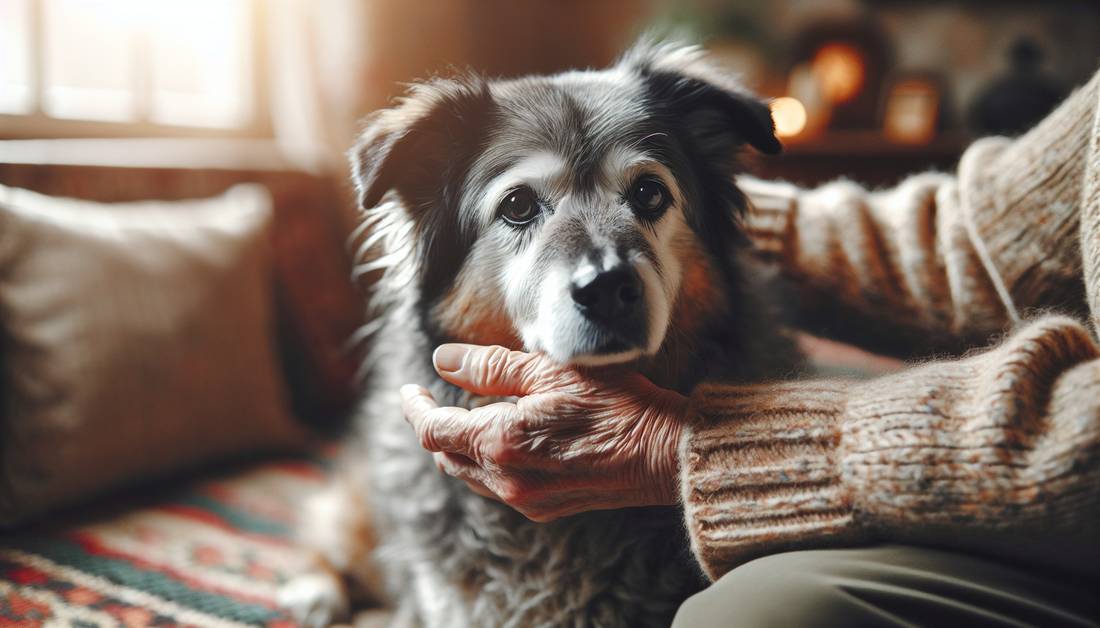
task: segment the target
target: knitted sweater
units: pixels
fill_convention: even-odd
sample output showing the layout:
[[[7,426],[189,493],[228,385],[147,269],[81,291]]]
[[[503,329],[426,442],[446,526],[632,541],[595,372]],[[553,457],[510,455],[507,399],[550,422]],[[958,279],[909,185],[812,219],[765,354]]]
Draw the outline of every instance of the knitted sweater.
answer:
[[[1100,349],[1094,336],[1100,328],[1100,72],[1035,129],[1018,139],[980,139],[964,153],[955,175],[921,173],[886,191],[872,192],[844,181],[811,190],[747,179],[742,184],[753,205],[745,224],[760,253],[776,262],[797,287],[807,320],[825,319],[832,328],[874,333],[913,355],[948,352],[1008,335],[995,346],[958,358],[929,362],[870,381],[804,381],[750,385],[703,384],[691,397],[696,418],[680,444],[681,494],[694,553],[707,574],[715,579],[744,561],[780,551],[885,540],[990,552],[1095,573],[1100,560]],[[1090,317],[1091,328],[1064,312]],[[1024,322],[1013,324],[1015,308],[1022,310]]]

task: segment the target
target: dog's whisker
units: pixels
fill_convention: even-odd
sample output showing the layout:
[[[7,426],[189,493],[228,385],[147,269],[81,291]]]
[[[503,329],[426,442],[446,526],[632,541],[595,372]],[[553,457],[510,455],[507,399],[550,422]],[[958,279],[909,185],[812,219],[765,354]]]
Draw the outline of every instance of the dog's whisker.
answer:
[[[355,265],[352,270],[352,279],[357,280],[370,273],[386,269],[392,267],[396,262],[405,256],[399,253],[392,253],[384,255],[373,260]]]
[[[344,351],[354,350],[372,336],[379,332],[384,326],[385,322],[383,318],[378,318],[357,328],[345,341],[344,346]]]
[[[346,245],[350,248],[354,243],[356,241],[374,225],[374,220],[369,214],[364,216],[348,236]]]
[[[374,248],[393,235],[381,229],[373,233],[360,244],[355,253],[356,259],[362,259]]]
[[[643,144],[650,139],[658,137],[669,137],[667,132],[660,131],[651,133],[641,138],[632,144],[630,148],[636,150]]]

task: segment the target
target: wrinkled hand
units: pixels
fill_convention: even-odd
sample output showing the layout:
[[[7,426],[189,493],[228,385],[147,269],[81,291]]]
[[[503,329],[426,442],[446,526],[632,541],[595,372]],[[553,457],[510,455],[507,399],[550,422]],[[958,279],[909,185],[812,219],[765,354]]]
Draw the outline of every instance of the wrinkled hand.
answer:
[[[511,351],[504,348],[454,344],[440,346],[433,358],[437,372],[445,380],[480,396],[518,396],[516,403],[496,403],[471,410],[439,406],[428,391],[419,385],[402,386],[403,410],[424,448],[432,452],[441,471],[460,479],[478,494],[505,502],[532,520],[546,521],[589,510],[672,504],[678,500],[678,445],[687,413],[687,398],[656,386],[642,375],[622,369],[584,370],[556,365],[540,355]]]

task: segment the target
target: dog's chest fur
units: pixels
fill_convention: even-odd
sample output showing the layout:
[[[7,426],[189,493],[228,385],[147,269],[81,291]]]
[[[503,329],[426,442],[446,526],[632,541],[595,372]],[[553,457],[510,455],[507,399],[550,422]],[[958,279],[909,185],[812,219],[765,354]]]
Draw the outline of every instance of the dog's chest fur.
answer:
[[[371,394],[362,407],[360,429],[364,439],[368,498],[382,544],[375,557],[402,614],[416,616],[424,626],[667,626],[684,598],[703,587],[704,580],[690,553],[680,511],[674,508],[641,508],[588,513],[549,523],[533,523],[507,506],[477,496],[461,482],[441,474],[404,419],[396,389],[406,382],[439,382],[430,388],[441,404],[464,405],[470,401],[439,381],[430,364],[431,346],[406,316],[394,311],[375,348],[379,366]]]

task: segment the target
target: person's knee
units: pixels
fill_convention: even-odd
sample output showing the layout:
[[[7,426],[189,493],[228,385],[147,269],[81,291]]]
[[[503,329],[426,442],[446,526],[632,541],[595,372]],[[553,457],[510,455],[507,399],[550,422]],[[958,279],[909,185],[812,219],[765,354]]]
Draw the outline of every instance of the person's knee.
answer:
[[[689,600],[679,609],[674,627],[836,626],[983,625],[998,622],[1002,624],[1059,625],[1078,617],[1084,626],[1095,613],[1095,597],[1091,588],[1054,583],[1044,573],[965,554],[927,548],[885,545],[868,547],[794,552],[765,557],[738,567]]]
[[[850,619],[850,599],[831,582],[828,552],[805,551],[779,554],[758,559],[741,566],[728,573],[702,592],[690,598],[682,605],[673,624],[675,628],[704,627],[806,625],[822,626],[846,624]]]

